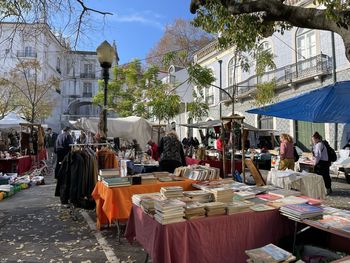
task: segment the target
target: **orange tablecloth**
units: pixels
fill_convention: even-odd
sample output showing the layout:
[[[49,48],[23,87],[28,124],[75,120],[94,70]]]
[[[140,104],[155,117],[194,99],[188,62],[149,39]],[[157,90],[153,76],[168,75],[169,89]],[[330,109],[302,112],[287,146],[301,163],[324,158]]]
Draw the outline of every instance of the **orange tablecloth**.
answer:
[[[97,183],[92,194],[92,196],[96,202],[96,215],[97,217],[96,222],[98,230],[101,225],[111,224],[115,220],[126,220],[129,218],[132,206],[132,195],[146,193],[159,192],[161,187],[166,186],[182,186],[185,191],[195,189],[191,186],[194,181],[187,179],[183,181],[165,182],[159,182],[155,184],[133,185],[125,187],[119,187],[109,188],[101,182]]]

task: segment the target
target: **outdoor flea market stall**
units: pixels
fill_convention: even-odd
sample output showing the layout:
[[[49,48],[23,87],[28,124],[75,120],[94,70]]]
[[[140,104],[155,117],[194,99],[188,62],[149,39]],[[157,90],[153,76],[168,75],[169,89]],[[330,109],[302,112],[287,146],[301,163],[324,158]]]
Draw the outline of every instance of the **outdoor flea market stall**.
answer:
[[[32,164],[32,160],[29,153],[25,152],[21,152],[21,124],[29,123],[14,112],[9,112],[4,118],[0,120],[0,172],[5,173],[17,173],[22,174],[30,170]]]
[[[39,164],[40,160],[46,159],[46,152],[44,148],[43,137],[44,132],[40,124],[33,124],[29,123],[14,112],[11,112],[4,117],[0,122],[0,200],[6,197],[9,197],[18,192],[19,190],[28,188],[32,184],[44,184],[44,179],[43,174],[46,174],[48,168],[43,164]]]

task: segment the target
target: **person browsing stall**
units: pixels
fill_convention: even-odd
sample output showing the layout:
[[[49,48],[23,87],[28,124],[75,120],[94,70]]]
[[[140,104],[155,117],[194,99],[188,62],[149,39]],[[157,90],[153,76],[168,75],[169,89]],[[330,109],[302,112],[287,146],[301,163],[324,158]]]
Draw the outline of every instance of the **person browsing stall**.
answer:
[[[57,176],[60,168],[60,164],[63,160],[65,156],[69,153],[70,149],[70,144],[73,144],[73,139],[70,133],[71,130],[70,127],[65,127],[62,132],[62,133],[58,135],[55,145],[55,153],[57,154],[57,158],[55,170],[55,179]]]
[[[159,157],[158,146],[154,141],[150,140],[149,140],[147,144],[151,147],[151,155],[152,159],[153,159],[157,161],[159,160]]]
[[[159,163],[160,167],[160,171],[168,171],[169,173],[173,173],[176,167],[185,166],[186,164],[184,153],[181,142],[180,142],[176,133],[174,130],[172,130],[168,132],[166,136],[162,137],[158,147],[158,149],[160,156],[160,161]]]
[[[283,170],[290,169],[294,170],[294,166],[295,162],[294,161],[294,146],[292,137],[289,135],[284,133],[280,135],[281,144],[280,145],[280,161],[279,170]]]
[[[322,176],[323,177],[325,186],[327,190],[327,195],[331,194],[332,193],[331,182],[329,166],[330,166],[327,149],[325,145],[322,141],[322,139],[321,135],[317,132],[315,132],[312,137],[313,149],[313,156],[314,166],[315,164],[314,170],[317,174]]]

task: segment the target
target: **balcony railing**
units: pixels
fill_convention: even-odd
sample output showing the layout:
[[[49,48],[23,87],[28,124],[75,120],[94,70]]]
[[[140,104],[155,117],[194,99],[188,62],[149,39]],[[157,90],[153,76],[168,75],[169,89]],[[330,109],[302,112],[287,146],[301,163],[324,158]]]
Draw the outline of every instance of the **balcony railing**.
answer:
[[[195,60],[198,61],[210,54],[219,50],[219,45],[218,41],[214,41],[208,44],[208,45],[204,47],[195,54]]]
[[[37,52],[35,51],[31,51],[31,52],[19,50],[17,52],[17,57],[23,57],[36,58],[37,56]]]
[[[92,93],[90,92],[84,92],[82,95],[83,98],[91,98],[92,97]]]
[[[80,78],[84,78],[95,79],[95,73],[81,73],[80,76]]]
[[[243,81],[237,84],[238,87],[236,96],[242,96],[249,93],[255,89],[257,84],[263,83],[275,79],[277,87],[281,87],[286,86],[290,84],[319,76],[330,74],[332,70],[332,58],[324,54],[322,54],[304,60],[296,63],[292,64],[267,72],[261,77],[254,75]],[[229,100],[228,95],[221,91],[221,96],[222,100]],[[232,95],[232,87],[225,89]]]

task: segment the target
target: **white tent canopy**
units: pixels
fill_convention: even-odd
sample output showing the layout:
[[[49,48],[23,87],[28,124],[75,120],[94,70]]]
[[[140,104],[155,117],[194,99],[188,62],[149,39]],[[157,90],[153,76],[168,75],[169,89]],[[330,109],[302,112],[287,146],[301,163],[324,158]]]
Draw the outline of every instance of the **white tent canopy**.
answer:
[[[108,137],[117,137],[129,140],[136,139],[142,148],[152,137],[152,125],[148,121],[143,118],[134,116],[129,117],[121,118],[108,118],[107,123]],[[95,117],[91,118],[80,118],[77,122],[73,124],[76,128],[95,133],[99,132],[98,131],[98,126],[99,118]]]
[[[20,129],[20,123],[29,123],[29,122],[20,117],[17,113],[13,112],[9,112],[4,118],[0,120],[0,129],[11,129],[9,128],[16,129]]]

